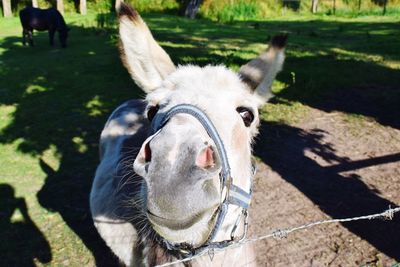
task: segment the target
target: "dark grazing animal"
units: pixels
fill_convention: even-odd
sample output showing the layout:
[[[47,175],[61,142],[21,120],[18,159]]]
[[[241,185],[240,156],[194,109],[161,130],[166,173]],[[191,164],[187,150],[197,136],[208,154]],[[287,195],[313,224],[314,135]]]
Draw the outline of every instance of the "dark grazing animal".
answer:
[[[68,31],[70,30],[67,26],[61,14],[57,9],[53,8],[46,9],[42,9],[31,7],[27,7],[19,12],[20,19],[23,29],[23,37],[22,41],[24,46],[26,43],[26,37],[28,37],[28,41],[30,46],[34,46],[33,39],[33,30],[44,31],[48,30],[49,36],[49,41],[51,46],[55,45],[54,44],[54,35],[57,30],[59,34],[59,38],[62,48],[66,47],[66,43],[68,36]]]

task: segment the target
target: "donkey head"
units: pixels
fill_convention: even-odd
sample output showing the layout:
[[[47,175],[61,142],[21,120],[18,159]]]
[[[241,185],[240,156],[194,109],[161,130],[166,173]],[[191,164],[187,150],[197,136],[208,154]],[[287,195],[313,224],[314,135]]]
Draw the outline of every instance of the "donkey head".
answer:
[[[165,113],[176,105],[185,104],[194,105],[205,113],[213,123],[223,141],[230,166],[234,184],[246,191],[250,191],[252,174],[251,153],[252,138],[256,135],[259,122],[258,107],[267,101],[271,96],[270,89],[272,82],[283,63],[284,56],[283,51],[286,40],[284,36],[274,38],[268,50],[263,54],[242,67],[238,74],[222,66],[208,66],[204,67],[190,66],[175,66],[165,51],[157,44],[148,28],[136,11],[126,5],[122,5],[119,14],[121,43],[120,48],[124,63],[134,80],[147,94],[146,98],[148,105],[146,111],[147,118],[152,121],[155,115]],[[221,159],[214,142],[200,122],[189,114],[176,114],[161,129],[154,133],[144,142],[134,163],[134,171],[145,179],[147,187],[147,216],[157,234],[174,243],[186,242],[195,246],[205,243],[215,223],[215,213],[221,202],[221,183],[219,176],[221,169]],[[237,217],[228,216],[222,227],[226,232],[231,229]],[[230,206],[228,214],[240,213],[240,208]],[[215,237],[220,240],[227,239],[223,232]]]

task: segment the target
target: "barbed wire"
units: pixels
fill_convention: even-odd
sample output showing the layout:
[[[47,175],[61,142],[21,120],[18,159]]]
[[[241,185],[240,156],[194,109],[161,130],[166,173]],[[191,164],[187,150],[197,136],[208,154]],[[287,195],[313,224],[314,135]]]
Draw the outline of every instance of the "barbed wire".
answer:
[[[187,262],[205,255],[207,253],[209,254],[211,259],[214,255],[214,253],[218,253],[230,249],[236,248],[244,245],[250,243],[252,243],[270,238],[279,239],[285,238],[291,233],[298,231],[307,229],[315,226],[324,224],[355,221],[362,220],[368,220],[379,219],[392,220],[395,213],[400,212],[400,207],[392,208],[391,209],[390,205],[388,209],[380,213],[349,218],[321,220],[305,224],[288,229],[276,229],[271,233],[263,236],[247,239],[233,244],[227,247],[219,249],[206,250],[199,254],[186,258],[170,262],[165,263],[160,265],[156,265],[155,267],[163,267],[170,266],[175,264]]]

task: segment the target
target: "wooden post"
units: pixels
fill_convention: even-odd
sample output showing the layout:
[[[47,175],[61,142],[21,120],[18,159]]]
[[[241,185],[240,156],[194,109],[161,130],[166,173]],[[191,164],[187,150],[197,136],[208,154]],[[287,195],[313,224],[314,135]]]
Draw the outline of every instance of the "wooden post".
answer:
[[[62,14],[64,14],[64,5],[63,0],[57,0],[57,10]]]
[[[80,14],[82,15],[86,15],[87,13],[87,4],[86,0],[80,0],[79,6]]]
[[[318,0],[312,0],[311,12],[314,13],[318,12],[317,11],[318,4]]]
[[[115,3],[115,9],[118,13],[121,3],[125,1],[121,0],[116,0]]]
[[[11,0],[2,0],[3,8],[4,17],[12,17]]]

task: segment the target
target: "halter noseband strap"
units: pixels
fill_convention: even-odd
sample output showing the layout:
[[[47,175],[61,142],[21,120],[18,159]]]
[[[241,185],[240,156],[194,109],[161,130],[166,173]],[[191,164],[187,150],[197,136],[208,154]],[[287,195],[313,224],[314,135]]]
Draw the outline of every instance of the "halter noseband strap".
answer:
[[[234,185],[229,163],[226,151],[222,140],[212,122],[204,112],[195,106],[187,104],[181,104],[171,108],[170,110],[164,113],[158,112],[153,119],[151,124],[153,134],[157,133],[174,115],[183,113],[191,115],[199,121],[205,129],[210,137],[214,142],[221,160],[222,169],[220,174],[221,186],[221,192],[226,191],[225,196],[216,213],[216,223],[207,240],[204,244],[199,247],[195,248],[189,244],[183,243],[174,244],[162,238],[158,241],[169,250],[186,257],[192,256],[200,253],[208,249],[216,249],[226,247],[239,240],[235,238],[235,233],[243,214],[244,226],[244,234],[238,239],[240,240],[244,239],[247,232],[247,210],[250,204],[252,192],[250,187],[250,192],[248,193],[239,187]],[[229,204],[235,205],[242,208],[242,213],[237,219],[231,233],[231,239],[218,242],[213,242],[214,239],[224,220],[227,213]],[[255,171],[254,164],[253,166],[253,175]]]

